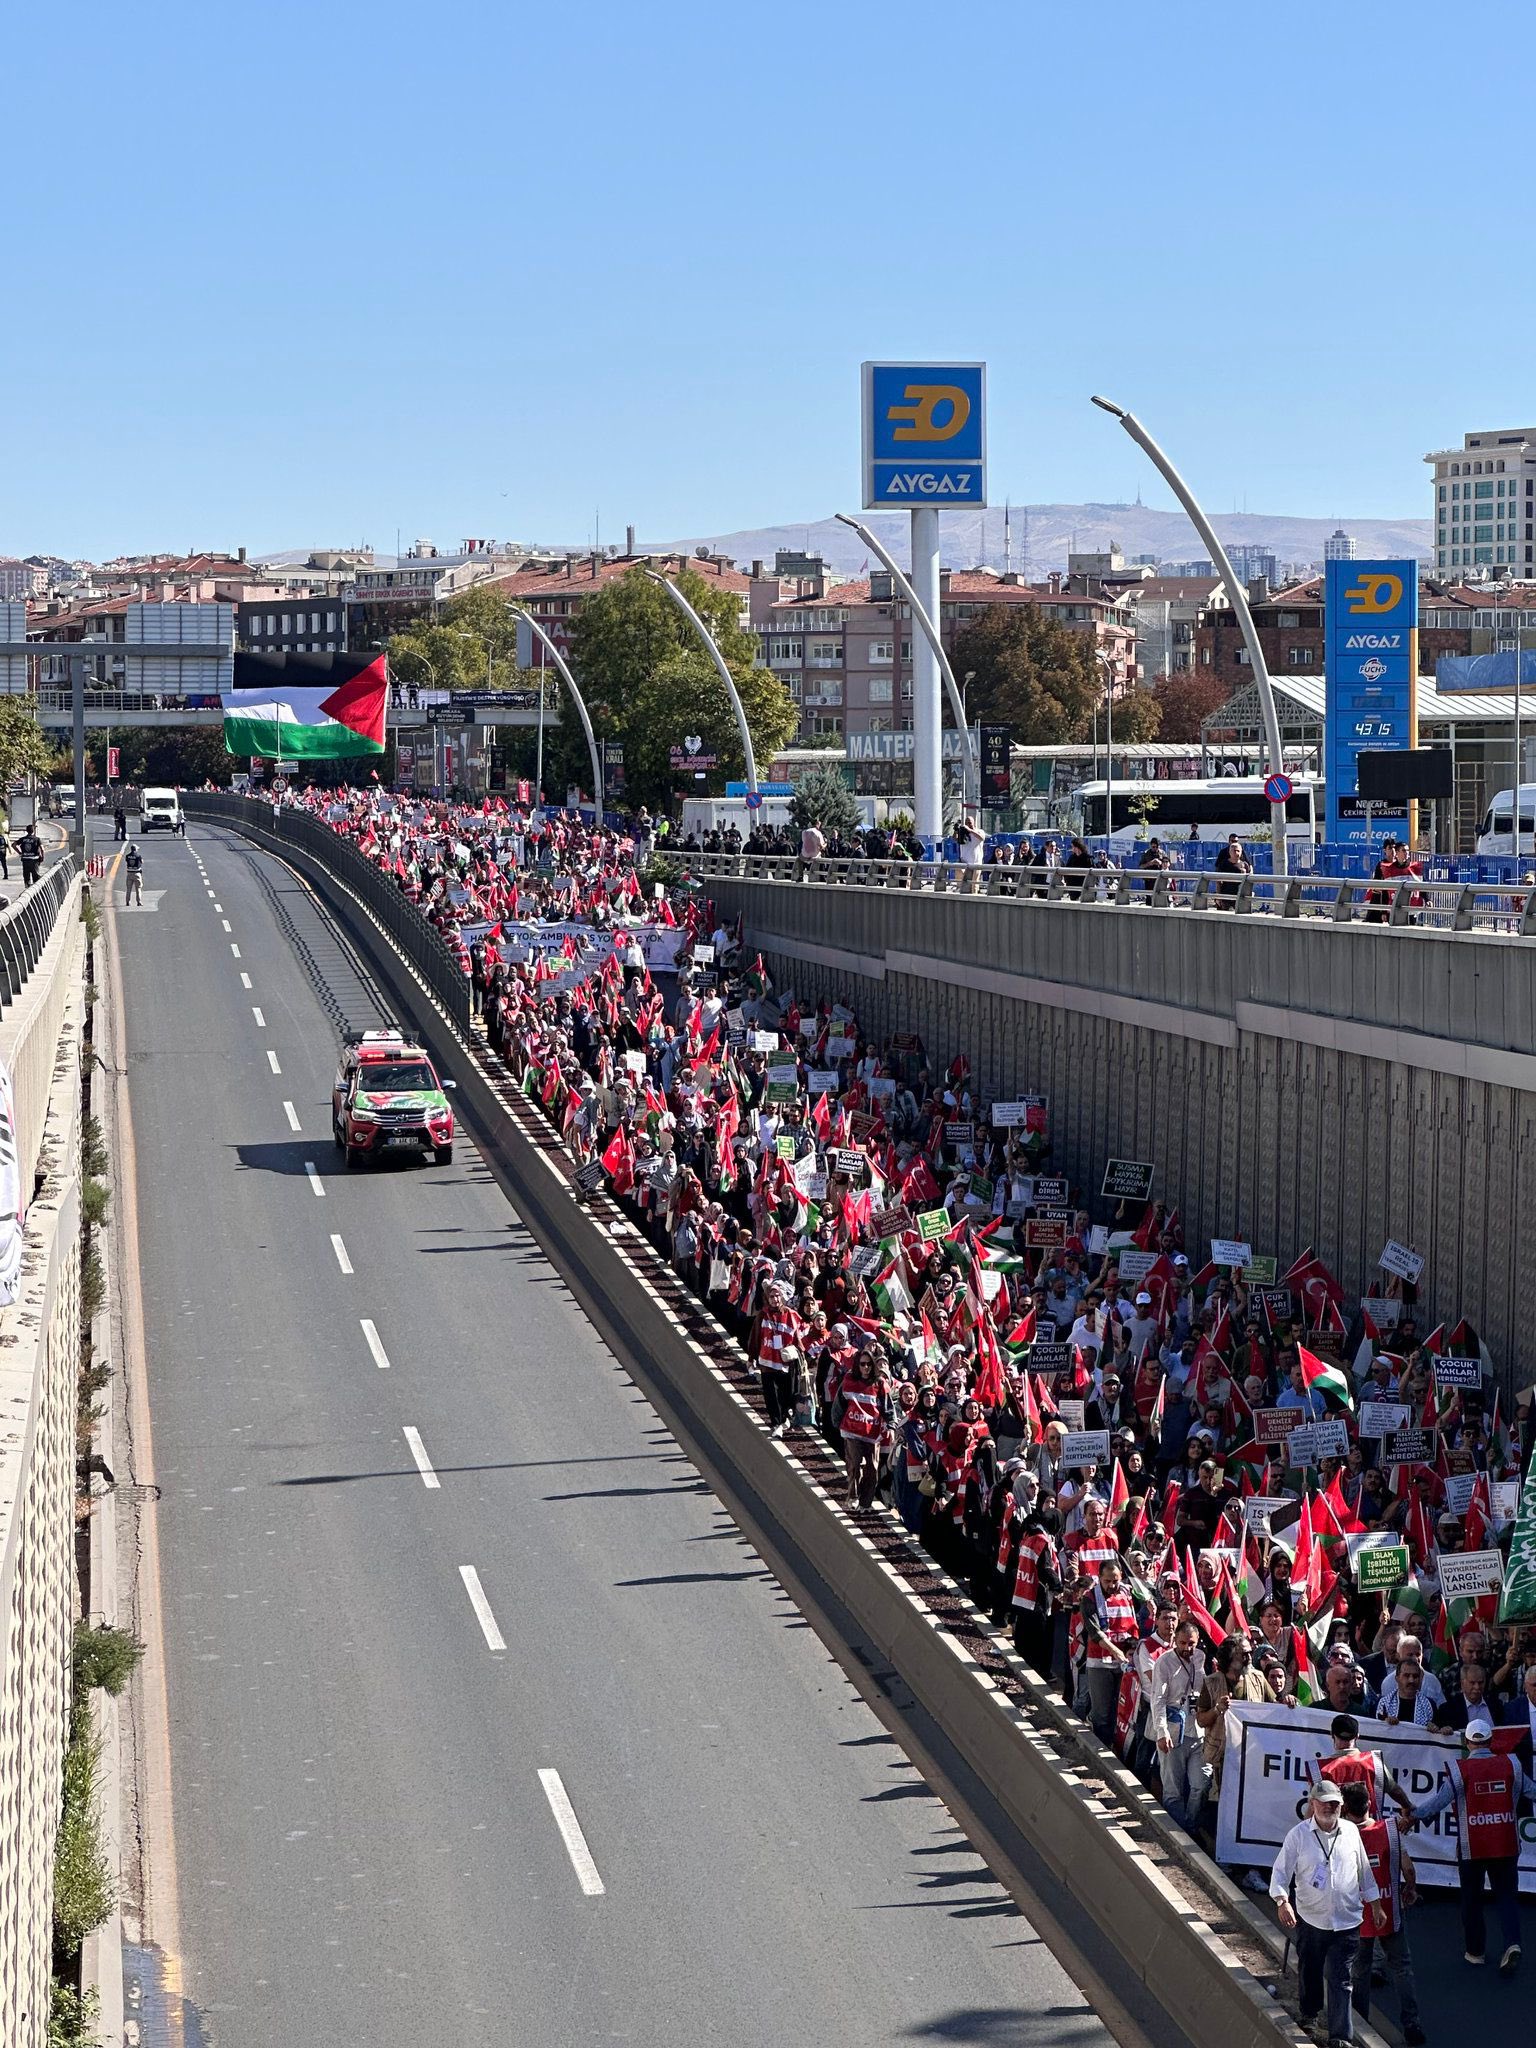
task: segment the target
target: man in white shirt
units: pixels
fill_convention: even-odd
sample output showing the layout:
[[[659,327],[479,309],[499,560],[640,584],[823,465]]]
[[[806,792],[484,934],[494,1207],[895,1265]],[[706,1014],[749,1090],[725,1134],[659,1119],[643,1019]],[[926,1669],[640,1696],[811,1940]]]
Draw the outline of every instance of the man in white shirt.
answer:
[[[1300,2019],[1321,2040],[1317,2023],[1326,2010],[1326,2040],[1331,2048],[1352,2042],[1351,1972],[1367,1904],[1374,1908],[1373,1923],[1384,1925],[1379,1889],[1356,1824],[1343,1817],[1341,1787],[1321,1778],[1313,1786],[1306,1817],[1288,1832],[1275,1859],[1269,1887],[1282,1928],[1297,1935]]]
[[[1147,1734],[1157,1748],[1163,1804],[1174,1819],[1193,1833],[1213,1774],[1203,1755],[1202,1734],[1195,1716],[1195,1702],[1205,1678],[1205,1659],[1194,1622],[1185,1620],[1176,1627],[1171,1649],[1160,1655],[1152,1669]]]

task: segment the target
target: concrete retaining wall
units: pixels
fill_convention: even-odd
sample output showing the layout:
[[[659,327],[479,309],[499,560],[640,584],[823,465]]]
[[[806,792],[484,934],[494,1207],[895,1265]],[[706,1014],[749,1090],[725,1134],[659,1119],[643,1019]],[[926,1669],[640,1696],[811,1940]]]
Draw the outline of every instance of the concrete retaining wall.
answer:
[[[877,1031],[916,1030],[938,1066],[965,1050],[984,1095],[1048,1094],[1057,1166],[1095,1190],[1110,1155],[1155,1161],[1158,1193],[1180,1207],[1190,1246],[1216,1235],[1243,1238],[1285,1260],[1311,1243],[1352,1293],[1363,1290],[1389,1237],[1410,1243],[1427,1257],[1421,1288],[1433,1320],[1471,1319],[1514,1387],[1536,1378],[1536,1371],[1536,1061],[1536,947],[1515,937],[1306,924],[1121,907],[982,900],[717,879],[704,885],[728,920],[743,913],[749,947],[761,947],[781,985],[849,999]]]
[[[80,1333],[79,1254],[79,1065],[83,1008],[80,974],[83,933],[72,894],[55,933],[56,945],[27,987],[36,1002],[7,1015],[0,1027],[0,1054],[14,1065],[22,1150],[29,1144],[44,1181],[27,1214],[21,1291],[15,1303],[0,1311],[0,2016],[6,2048],[39,2048],[46,2035],[51,1965],[52,1872],[68,1707],[74,1570],[75,1415]]]

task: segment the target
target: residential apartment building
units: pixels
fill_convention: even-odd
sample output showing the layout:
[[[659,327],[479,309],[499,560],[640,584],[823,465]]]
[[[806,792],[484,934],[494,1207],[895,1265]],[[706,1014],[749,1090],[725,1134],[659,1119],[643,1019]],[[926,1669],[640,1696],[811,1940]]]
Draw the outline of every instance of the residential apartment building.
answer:
[[[319,594],[265,586],[250,590],[235,607],[237,637],[240,648],[266,653],[341,652],[348,647],[348,607],[333,592]]]
[[[43,595],[47,587],[47,573],[27,562],[13,558],[0,558],[0,602],[26,601],[30,597]]]
[[[1153,685],[1170,676],[1190,669],[1196,664],[1196,632],[1203,612],[1228,605],[1223,584],[1214,576],[1183,578],[1158,575],[1130,588],[1126,595],[1136,627],[1136,670],[1138,681]]]
[[[1423,459],[1432,467],[1433,541],[1435,570],[1485,580],[1536,581],[1536,428],[1481,431],[1465,435],[1462,447],[1429,452]]]
[[[766,662],[800,704],[802,742],[913,730],[913,625],[906,607],[883,569],[863,579],[781,597],[760,629]],[[1048,609],[1069,629],[1091,637],[1117,695],[1131,687],[1136,677],[1136,627],[1127,607],[1115,599],[1062,588],[1059,574],[1042,587],[991,570],[941,571],[940,630],[947,649],[962,630],[993,605],[1032,604]]]
[[[1325,540],[1324,551],[1325,562],[1357,560],[1358,546],[1356,538],[1341,528],[1336,530]]]
[[[1277,679],[1285,675],[1323,677],[1325,672],[1324,577],[1318,576],[1256,600],[1250,593],[1250,607],[1269,671]],[[1432,589],[1420,584],[1419,673],[1432,676],[1438,656],[1472,652],[1473,601],[1468,593]],[[1252,669],[1235,614],[1228,607],[1203,610],[1195,634],[1196,666],[1203,672],[1211,672],[1235,691],[1252,680]]]

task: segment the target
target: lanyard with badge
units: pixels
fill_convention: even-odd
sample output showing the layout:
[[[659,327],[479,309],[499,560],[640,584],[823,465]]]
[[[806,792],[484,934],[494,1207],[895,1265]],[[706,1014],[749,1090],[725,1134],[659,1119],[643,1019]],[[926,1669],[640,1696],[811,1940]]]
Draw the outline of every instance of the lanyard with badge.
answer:
[[[1312,1830],[1325,1864],[1324,1872],[1315,1874],[1310,1881],[1313,1889],[1320,1895],[1328,1892],[1331,1888],[1333,1854],[1338,1845],[1339,1833],[1337,1828],[1326,1843],[1322,1832],[1314,1821]]]

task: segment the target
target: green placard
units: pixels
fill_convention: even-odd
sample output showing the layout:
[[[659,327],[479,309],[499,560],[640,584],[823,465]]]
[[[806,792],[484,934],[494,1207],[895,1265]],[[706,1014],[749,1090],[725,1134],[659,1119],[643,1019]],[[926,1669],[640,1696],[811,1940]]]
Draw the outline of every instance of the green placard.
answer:
[[[1277,1259],[1273,1256],[1253,1258],[1242,1270],[1242,1278],[1250,1285],[1272,1286],[1276,1281]]]
[[[1536,1450],[1533,1451],[1517,1507],[1498,1611],[1498,1621],[1506,1623],[1527,1623],[1536,1620]]]
[[[776,1140],[776,1148],[777,1156],[782,1160],[793,1162],[796,1155],[796,1140],[791,1136],[779,1136]]]
[[[1360,1592],[1389,1591],[1407,1582],[1409,1574],[1409,1554],[1406,1546],[1400,1544],[1360,1549],[1356,1559],[1357,1588]]]
[[[779,1083],[769,1082],[765,1089],[765,1102],[771,1104],[794,1103],[798,1096],[798,1086],[794,1083]]]
[[[951,1219],[947,1210],[940,1208],[922,1212],[917,1216],[916,1221],[920,1237],[925,1242],[930,1242],[943,1237],[951,1226]]]

